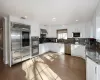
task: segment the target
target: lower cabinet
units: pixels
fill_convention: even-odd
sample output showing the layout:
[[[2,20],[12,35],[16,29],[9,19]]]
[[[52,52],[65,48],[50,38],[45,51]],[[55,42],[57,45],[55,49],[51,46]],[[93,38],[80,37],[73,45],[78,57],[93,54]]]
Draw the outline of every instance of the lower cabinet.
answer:
[[[46,52],[51,51],[59,53],[64,53],[65,52],[64,47],[65,49],[64,44],[60,43],[45,43],[43,44],[39,44],[39,54],[42,54]]]
[[[86,80],[100,80],[100,68],[99,70],[100,66],[100,65],[96,63],[87,57],[86,60]]]
[[[65,53],[65,48],[64,44],[60,43],[51,43],[49,48],[50,50],[51,51],[56,52],[60,54],[61,53]]]
[[[45,51],[45,47],[44,44],[39,44],[39,54],[41,54],[45,53],[46,49]]]
[[[83,45],[77,45],[71,44],[71,55],[74,56],[80,57],[84,59],[85,59],[85,46]]]

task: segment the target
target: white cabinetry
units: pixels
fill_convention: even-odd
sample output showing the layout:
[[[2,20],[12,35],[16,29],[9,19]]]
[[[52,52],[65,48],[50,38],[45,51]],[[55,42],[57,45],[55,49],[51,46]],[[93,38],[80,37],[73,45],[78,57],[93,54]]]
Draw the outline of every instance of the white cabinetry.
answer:
[[[41,54],[45,53],[45,49],[44,44],[39,44],[39,54]]]
[[[77,56],[82,58],[85,59],[85,46],[84,45],[72,44],[71,45],[71,55],[73,56]]]
[[[64,44],[60,43],[42,43],[44,44],[39,44],[39,54],[42,54],[46,52],[51,51],[59,53],[65,53],[65,51]]]
[[[42,44],[44,45],[45,51],[46,52],[50,51],[50,45],[51,44],[47,43]]]
[[[60,44],[56,43],[55,42],[55,46],[54,44],[55,48],[54,51],[58,53],[65,53],[65,48],[64,44],[58,43]]]
[[[86,61],[86,80],[98,80],[97,77],[97,69],[98,65],[93,61],[91,59],[87,58]]]
[[[45,44],[39,44],[39,54],[42,54],[48,52],[50,49],[49,50],[50,46],[48,43],[43,43]]]
[[[50,43],[50,48],[49,46],[50,51],[56,52],[59,53],[65,53],[65,49],[64,44],[60,43]]]

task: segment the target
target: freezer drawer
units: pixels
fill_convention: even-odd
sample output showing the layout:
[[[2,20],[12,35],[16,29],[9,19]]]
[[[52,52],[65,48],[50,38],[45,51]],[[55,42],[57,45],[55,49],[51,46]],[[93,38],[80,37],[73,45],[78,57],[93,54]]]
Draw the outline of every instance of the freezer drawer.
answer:
[[[22,61],[22,58],[20,57],[16,57],[18,58],[13,58],[12,61],[13,65],[14,64],[18,63]]]
[[[29,48],[25,48],[21,50],[23,51],[20,52],[20,54],[22,57],[28,55],[30,55],[30,49]]]
[[[22,57],[22,61],[26,60],[30,58],[30,54],[28,55],[26,55]]]
[[[12,51],[12,58],[16,58],[21,57],[20,52],[21,51]]]

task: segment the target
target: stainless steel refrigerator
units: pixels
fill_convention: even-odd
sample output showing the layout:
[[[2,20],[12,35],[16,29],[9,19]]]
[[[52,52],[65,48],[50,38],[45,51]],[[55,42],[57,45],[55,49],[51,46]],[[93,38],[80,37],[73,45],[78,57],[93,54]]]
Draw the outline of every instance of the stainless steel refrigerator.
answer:
[[[30,26],[28,25],[18,24],[14,24],[11,29],[11,63],[12,65],[25,60],[30,58]]]

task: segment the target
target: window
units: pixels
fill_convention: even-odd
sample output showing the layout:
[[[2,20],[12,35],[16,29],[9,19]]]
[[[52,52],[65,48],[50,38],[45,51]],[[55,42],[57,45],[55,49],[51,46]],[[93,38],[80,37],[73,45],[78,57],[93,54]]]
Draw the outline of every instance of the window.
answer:
[[[57,30],[57,38],[60,39],[67,39],[67,29],[60,29],[62,30]]]

